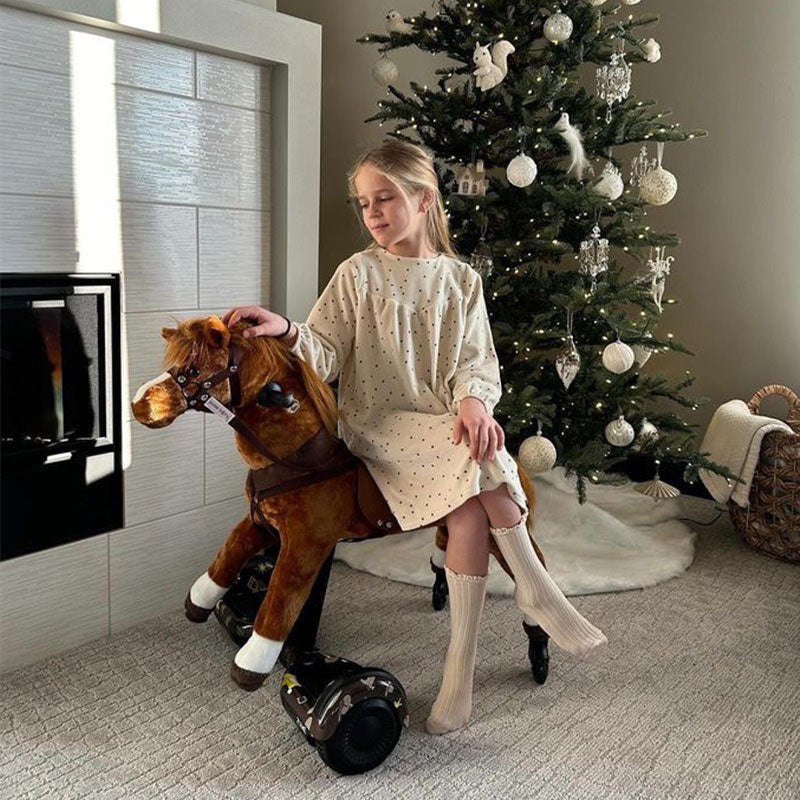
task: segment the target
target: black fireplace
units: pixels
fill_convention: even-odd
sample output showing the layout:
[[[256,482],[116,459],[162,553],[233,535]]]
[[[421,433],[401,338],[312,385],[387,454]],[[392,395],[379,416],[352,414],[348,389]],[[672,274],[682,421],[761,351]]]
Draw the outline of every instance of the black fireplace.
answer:
[[[118,275],[74,274],[6,274],[0,277],[0,559],[8,559],[123,527],[123,487],[121,443],[120,280]]]

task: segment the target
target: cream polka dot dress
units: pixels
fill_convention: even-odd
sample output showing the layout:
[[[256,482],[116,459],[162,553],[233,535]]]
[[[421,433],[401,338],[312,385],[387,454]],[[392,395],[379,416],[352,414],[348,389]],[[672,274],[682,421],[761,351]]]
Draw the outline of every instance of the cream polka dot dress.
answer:
[[[304,323],[297,323],[299,334],[292,351],[307,361],[327,383],[339,376],[338,433],[352,452],[364,461],[403,530],[411,530],[431,524],[479,493],[506,484],[511,496],[523,510],[528,508],[515,461],[505,448],[497,452],[494,460],[471,461],[467,433],[458,445],[452,443],[453,426],[460,401],[469,395],[481,399],[491,414],[502,393],[500,374],[479,274],[467,264],[442,254],[429,260],[397,256],[382,248],[362,250],[341,263]]]

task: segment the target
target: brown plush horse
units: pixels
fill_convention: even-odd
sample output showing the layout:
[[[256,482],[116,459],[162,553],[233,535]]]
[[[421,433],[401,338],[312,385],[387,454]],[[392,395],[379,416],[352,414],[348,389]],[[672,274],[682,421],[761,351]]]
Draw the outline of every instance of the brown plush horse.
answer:
[[[339,540],[375,537],[400,532],[397,525],[385,530],[363,513],[364,501],[357,498],[368,474],[362,462],[354,457],[335,435],[337,416],[334,394],[305,361],[293,354],[285,344],[271,337],[242,337],[248,323],[241,322],[229,330],[217,316],[181,322],[176,329],[164,328],[161,333],[167,343],[164,362],[171,369],[139,388],[131,406],[136,420],[151,428],[165,427],[190,408],[218,413],[235,428],[237,449],[251,470],[245,490],[251,512],[232,530],[204,577],[211,586],[223,590],[233,584],[246,560],[272,542],[269,525],[280,533],[280,550],[268,588],[254,624],[255,636],[239,652],[239,656],[252,641],[267,642],[267,650],[245,668],[233,661],[231,676],[243,689],[259,687],[273,667],[322,566]],[[303,451],[311,452],[321,470],[312,484],[297,475],[292,458]],[[190,594],[185,602],[188,619],[201,622],[208,618],[216,599],[203,606],[192,602]],[[274,476],[266,481],[267,489],[260,491],[252,477],[267,473],[278,464],[281,475],[278,487]],[[531,519],[535,502],[532,484],[518,463],[520,479],[528,501]],[[443,518],[431,524],[439,526],[435,542],[445,550],[447,534]],[[513,579],[513,575],[491,536],[490,552]],[[540,549],[533,543],[538,557],[544,563]]]

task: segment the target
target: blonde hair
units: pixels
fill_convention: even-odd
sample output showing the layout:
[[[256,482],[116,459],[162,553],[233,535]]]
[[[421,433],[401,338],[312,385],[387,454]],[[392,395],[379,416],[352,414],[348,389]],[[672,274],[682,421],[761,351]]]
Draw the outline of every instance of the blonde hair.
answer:
[[[369,164],[397,185],[407,198],[427,188],[434,193],[434,202],[427,211],[426,231],[429,245],[438,252],[460,259],[450,240],[449,226],[432,157],[420,146],[398,139],[387,139],[379,146],[361,154],[347,175],[348,191],[351,201],[357,200],[358,193],[355,184],[356,177],[362,166]],[[362,230],[369,234],[357,203],[352,203]],[[366,249],[377,249],[381,247],[373,239]]]

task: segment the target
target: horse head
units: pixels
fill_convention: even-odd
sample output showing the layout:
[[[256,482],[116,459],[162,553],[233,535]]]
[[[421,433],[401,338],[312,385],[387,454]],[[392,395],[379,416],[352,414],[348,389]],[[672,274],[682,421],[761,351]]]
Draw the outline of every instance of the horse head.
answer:
[[[135,419],[151,429],[168,426],[189,409],[210,410],[209,404],[216,403],[230,411],[256,407],[283,413],[296,408],[291,401],[295,398],[310,400],[305,405],[317,420],[321,419],[331,433],[335,432],[336,410],[333,392],[302,359],[298,357],[283,343],[272,337],[244,337],[243,332],[250,324],[242,320],[230,329],[216,316],[180,321],[176,328],[162,328],[162,336],[166,342],[164,361],[165,372],[139,387],[130,406]]]

